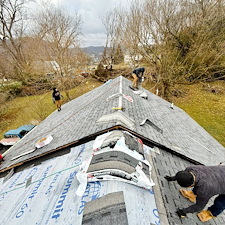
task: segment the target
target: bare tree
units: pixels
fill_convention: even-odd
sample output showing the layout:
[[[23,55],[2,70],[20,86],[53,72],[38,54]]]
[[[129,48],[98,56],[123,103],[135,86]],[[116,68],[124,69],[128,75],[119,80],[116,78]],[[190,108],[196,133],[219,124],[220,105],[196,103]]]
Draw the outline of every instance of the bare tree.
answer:
[[[106,42],[103,57],[102,61],[109,67],[114,63],[114,58],[115,52],[118,48],[120,46],[121,38],[120,40],[121,29],[123,21],[123,17],[122,16],[123,14],[118,7],[115,7],[115,9],[111,11],[109,11],[102,17],[102,21],[105,27],[106,33]]]
[[[74,73],[74,69],[77,65],[77,60],[76,53],[80,54],[79,43],[79,36],[81,33],[81,17],[77,13],[72,15],[63,8],[55,7],[52,6],[48,8],[43,8],[43,10],[38,13],[36,21],[36,30],[35,28],[36,37],[42,40],[46,43],[44,51],[45,51],[45,56],[44,60],[54,61],[58,64],[56,72],[57,76],[60,81],[61,88],[66,90],[68,88],[68,84],[71,84],[71,77]],[[68,99],[70,94],[66,91]]]
[[[224,77],[225,73],[224,61],[225,29],[223,21],[225,16],[224,12],[225,8],[224,2],[220,0],[169,0],[145,0],[141,1],[133,0],[128,10],[123,12],[123,25],[121,31],[120,37],[122,37],[123,43],[132,55],[141,54],[149,65],[156,73],[157,81],[162,87],[162,93],[168,100],[171,93],[171,90],[176,83],[187,83]]]
[[[6,57],[4,58],[11,63],[11,67],[14,68],[14,73],[17,79],[19,79],[24,82],[28,73],[29,61],[27,57],[23,48],[24,44],[24,40],[26,27],[27,15],[26,11],[26,7],[28,3],[33,2],[30,0],[1,0],[0,7],[0,44],[1,50]]]

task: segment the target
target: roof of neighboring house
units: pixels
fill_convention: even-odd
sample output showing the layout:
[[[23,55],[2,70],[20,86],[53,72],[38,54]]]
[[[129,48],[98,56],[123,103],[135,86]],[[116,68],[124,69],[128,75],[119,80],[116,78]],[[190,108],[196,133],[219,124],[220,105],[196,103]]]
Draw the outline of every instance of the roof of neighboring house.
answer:
[[[29,125],[24,125],[19,127],[16,129],[7,131],[4,135],[5,136],[14,135],[21,136],[21,132],[28,132],[34,128],[35,126],[36,125],[31,125],[27,124]]]
[[[4,160],[0,165],[0,172],[8,171],[12,168],[16,168],[16,173],[10,178],[1,178],[2,188],[0,192],[0,201],[12,202],[12,206],[8,205],[5,210],[9,213],[1,218],[0,223],[4,224],[7,219],[14,225],[16,221],[25,224],[29,224],[29,218],[35,218],[37,223],[54,224],[63,222],[69,224],[76,220],[78,224],[98,224],[104,221],[114,220],[114,224],[152,224],[173,225],[177,224],[192,225],[200,224],[196,214],[188,214],[187,218],[182,219],[178,218],[175,212],[177,208],[184,207],[189,204],[179,193],[179,187],[175,182],[169,183],[164,179],[164,175],[174,175],[177,171],[182,170],[187,166],[195,164],[218,165],[225,157],[224,147],[220,144],[189,116],[184,111],[141,87],[140,89],[147,94],[147,99],[132,91],[129,87],[132,83],[127,79],[121,76],[63,105],[62,111],[53,113],[4,154]],[[150,165],[148,174],[148,166],[142,166],[143,172],[154,181],[153,190],[144,189],[137,185],[131,184],[135,179],[130,177],[129,173],[133,173],[139,161],[140,154]],[[115,177],[110,176],[110,180],[102,180],[90,182],[86,185],[84,177],[78,177],[77,173],[88,164],[88,173],[98,173],[110,171]],[[125,147],[115,139],[119,134],[111,136],[111,132],[116,130],[122,131],[136,138],[144,143],[144,154],[130,137]],[[50,143],[39,149],[35,149],[35,145],[40,139],[50,136],[54,138]],[[224,225],[224,213],[216,219],[206,223],[212,225]],[[80,188],[79,183],[83,179],[85,191],[81,197],[77,197],[75,193]],[[22,164],[26,165],[29,161],[31,166],[20,170]],[[132,146],[137,146],[133,149],[139,149],[138,153],[131,153]],[[109,134],[109,141],[103,141],[102,137]],[[103,147],[97,148],[95,142],[100,142]],[[55,153],[65,153],[65,155],[56,157]],[[118,150],[118,152],[111,151],[111,148]],[[128,182],[120,181],[126,178]],[[91,162],[88,157],[92,157]]]

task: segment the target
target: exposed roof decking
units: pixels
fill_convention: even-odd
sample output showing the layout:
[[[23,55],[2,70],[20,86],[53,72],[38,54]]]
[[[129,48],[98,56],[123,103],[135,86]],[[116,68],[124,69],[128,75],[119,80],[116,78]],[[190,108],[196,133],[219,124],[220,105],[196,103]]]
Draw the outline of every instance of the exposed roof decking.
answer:
[[[118,77],[110,82],[95,89],[63,105],[61,112],[54,112],[39,125],[29,133],[7,152],[4,162],[0,166],[0,171],[13,165],[24,161],[27,159],[34,157],[77,141],[83,138],[97,133],[110,128],[118,124],[116,121],[109,121],[106,123],[95,123],[102,116],[111,114],[116,111],[111,108],[119,106],[119,98],[122,99],[123,112],[133,120],[135,121],[133,132],[138,134],[145,138],[153,141],[197,162],[207,165],[212,165],[219,164],[225,156],[225,148],[221,145],[198,124],[192,119],[182,110],[175,106],[171,110],[170,103],[142,88],[148,95],[148,100],[142,98],[138,95],[134,94],[130,88],[131,82],[124,77]],[[53,140],[50,144],[27,155],[21,157],[16,160],[11,161],[15,156],[33,149],[36,141],[50,134],[53,136]],[[133,103],[122,97],[116,97],[107,101],[106,100],[111,96],[119,93],[121,88],[123,94],[133,97]],[[164,132],[161,133],[151,126],[147,124],[140,126],[140,124],[144,119],[148,119]]]

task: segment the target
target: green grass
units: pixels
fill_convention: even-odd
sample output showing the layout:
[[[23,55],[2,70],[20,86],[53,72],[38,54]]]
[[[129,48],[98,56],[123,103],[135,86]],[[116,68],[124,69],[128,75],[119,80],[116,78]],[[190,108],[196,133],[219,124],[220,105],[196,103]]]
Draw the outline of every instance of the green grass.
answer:
[[[223,92],[216,94],[202,89],[202,84],[197,84],[186,86],[180,86],[179,88],[187,93],[182,97],[177,98],[173,98],[174,104],[186,111],[191,117],[224,146],[225,146],[225,134],[224,136],[225,128],[225,82],[218,82],[210,83],[210,86],[219,87]],[[41,95],[16,98],[12,101],[6,103],[1,113],[0,128],[0,138],[2,138],[5,132],[11,129],[15,129],[19,126],[31,123],[39,123],[55,110],[55,105],[52,103],[51,92]],[[70,98],[73,99],[101,85],[101,83],[94,80],[89,80],[74,88],[69,91]],[[64,102],[68,101],[64,92],[62,92]],[[149,87],[150,92],[152,91]]]
[[[0,120],[0,138],[3,138],[4,133],[11,129],[15,129],[20,126],[26,124],[38,124],[45,119],[48,115],[52,113],[56,108],[52,101],[52,94],[53,93],[49,92],[41,95],[22,97],[15,98],[11,101],[6,103],[1,107]],[[101,85],[101,83],[94,80],[89,80],[74,88],[68,91],[71,100]],[[70,101],[66,97],[65,91],[60,92],[64,96],[63,103]]]
[[[225,146],[225,83],[221,81],[217,81],[219,82],[210,83],[210,87],[214,87],[221,91],[217,94],[205,89],[204,91],[203,84],[196,84],[188,86],[182,88],[186,89],[187,94],[183,97],[177,98],[173,98],[173,102],[179,107],[183,109],[188,114],[208,132],[224,146]]]

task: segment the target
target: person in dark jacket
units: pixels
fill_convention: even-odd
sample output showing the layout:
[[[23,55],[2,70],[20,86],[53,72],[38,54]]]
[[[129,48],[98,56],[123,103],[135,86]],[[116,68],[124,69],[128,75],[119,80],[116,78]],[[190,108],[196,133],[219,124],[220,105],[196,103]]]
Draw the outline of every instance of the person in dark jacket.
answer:
[[[139,67],[141,68],[137,68],[133,70],[132,74],[133,80],[132,87],[138,89],[138,81],[141,81],[142,79],[142,77],[145,71],[145,68],[143,67]]]
[[[197,215],[202,222],[204,222],[216,217],[221,213],[222,213],[225,208],[225,166],[219,165],[221,166],[204,166],[198,165],[194,166],[187,167],[184,171],[179,171],[174,177],[168,176],[164,177],[169,181],[177,181],[181,187],[188,187],[193,189],[189,190],[180,189],[180,193],[191,201],[196,203],[186,208],[178,209],[176,213],[177,213],[179,217],[185,217],[187,213],[199,212]],[[206,205],[211,197],[216,196],[214,195],[219,195],[214,199],[214,204],[207,209],[208,210],[203,210]]]
[[[61,112],[61,97],[63,97],[60,93],[57,88],[53,88],[52,99],[53,99],[53,103],[57,105],[56,106],[59,112],[60,110]]]

